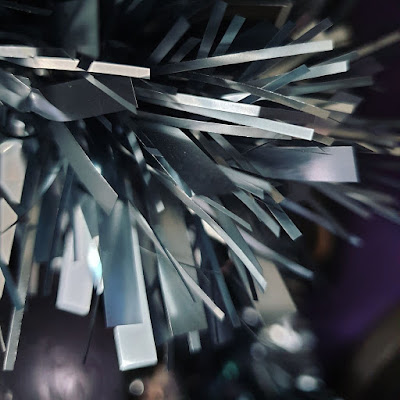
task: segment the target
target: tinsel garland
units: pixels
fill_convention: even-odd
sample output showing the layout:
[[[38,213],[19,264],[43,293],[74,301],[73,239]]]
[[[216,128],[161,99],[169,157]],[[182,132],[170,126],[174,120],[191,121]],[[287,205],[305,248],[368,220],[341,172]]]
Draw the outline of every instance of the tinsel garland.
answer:
[[[399,223],[400,217],[392,197],[359,184],[358,154],[364,153],[374,162],[375,153],[398,155],[399,144],[398,127],[390,121],[371,121],[352,115],[361,101],[350,89],[372,85],[376,66],[369,55],[400,40],[399,31],[357,49],[334,49],[334,37],[339,35],[328,19],[305,26],[288,21],[289,6],[267,7],[262,0],[246,6],[239,2],[191,2],[179,4],[134,1],[104,2],[86,0],[82,2],[58,2],[43,8],[20,3],[0,2],[4,16],[13,15],[13,26],[1,33],[0,57],[1,187],[1,268],[6,291],[12,302],[13,312],[6,344],[5,370],[13,369],[30,282],[41,264],[40,294],[49,295],[58,283],[57,308],[87,316],[94,295],[92,314],[96,315],[99,298],[103,296],[107,327],[112,327],[121,371],[157,364],[156,346],[185,334],[194,350],[200,346],[199,332],[209,328],[211,336],[221,329],[236,329],[245,323],[229,291],[212,242],[217,239],[227,247],[242,294],[251,305],[268,288],[259,257],[273,262],[286,274],[311,281],[315,272],[291,259],[278,244],[296,240],[303,234],[289,216],[302,216],[358,247],[362,240],[349,232],[320,201],[320,194],[365,218],[375,213]],[[42,23],[51,19],[57,34],[47,39]],[[382,170],[393,168],[382,163]]]

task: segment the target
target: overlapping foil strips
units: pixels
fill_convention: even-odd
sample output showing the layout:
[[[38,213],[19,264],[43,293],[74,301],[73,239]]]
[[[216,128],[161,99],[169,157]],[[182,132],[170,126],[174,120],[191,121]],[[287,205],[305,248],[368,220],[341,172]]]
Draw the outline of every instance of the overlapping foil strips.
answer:
[[[170,26],[160,25],[141,1],[119,1],[109,19],[111,25],[136,12],[146,23],[138,24],[138,37],[108,41],[110,26],[99,26],[97,1],[87,0],[64,16],[63,48],[51,48],[42,38],[2,33],[0,49],[1,197],[1,291],[12,300],[13,311],[6,343],[5,370],[13,370],[28,292],[47,295],[57,289],[56,307],[79,315],[96,314],[99,298],[103,297],[107,327],[113,327],[120,369],[124,370],[153,365],[157,362],[156,346],[177,335],[186,335],[193,350],[201,346],[199,332],[208,329],[217,342],[219,330],[237,328],[243,323],[229,292],[213,243],[215,239],[226,245],[239,289],[251,304],[268,288],[268,274],[264,274],[259,257],[273,261],[283,273],[309,280],[313,279],[313,271],[291,259],[284,249],[288,241],[296,241],[302,234],[291,218],[296,214],[359,246],[362,240],[346,230],[314,193],[324,196],[366,219],[374,213],[400,223],[399,214],[391,196],[359,184],[360,155],[374,164],[378,153],[399,154],[399,129],[394,123],[370,121],[352,115],[361,101],[350,89],[372,85],[377,66],[371,59],[371,54],[400,40],[398,32],[355,50],[334,49],[334,39],[338,34],[328,19],[305,27],[286,20],[285,6],[274,22],[258,22],[239,13],[241,9],[222,2],[189,5],[180,9],[182,15],[168,14]],[[19,5],[23,11],[45,18],[56,11]],[[392,163],[386,159],[375,171],[375,178],[381,178]],[[69,2],[60,2],[57,7],[68,7]]]

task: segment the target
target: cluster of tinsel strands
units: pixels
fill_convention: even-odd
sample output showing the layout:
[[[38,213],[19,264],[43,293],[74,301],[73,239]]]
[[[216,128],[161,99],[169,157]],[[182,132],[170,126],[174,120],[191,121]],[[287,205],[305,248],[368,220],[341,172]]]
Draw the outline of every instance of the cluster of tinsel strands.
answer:
[[[329,20],[302,25],[288,21],[288,6],[280,7],[272,20],[269,13],[260,21],[268,7],[259,1],[246,16],[246,6],[236,7],[220,2],[155,6],[152,2],[126,1],[104,4],[102,10],[96,0],[81,2],[59,2],[51,9],[1,2],[3,18],[12,16],[12,28],[1,33],[0,57],[1,189],[1,287],[5,289],[2,301],[11,300],[12,314],[5,344],[4,370],[13,370],[28,294],[37,291],[46,296],[56,289],[56,307],[79,315],[96,314],[99,298],[103,299],[107,327],[112,327],[121,371],[157,364],[156,347],[176,336],[186,335],[192,348],[200,347],[199,333],[209,328],[212,336],[223,326],[233,330],[244,323],[228,289],[213,243],[216,239],[226,246],[241,291],[256,308],[256,299],[269,287],[259,259],[271,260],[286,274],[311,281],[314,272],[280,250],[279,243],[295,241],[303,234],[291,218],[301,216],[357,246],[363,243],[335,218],[320,199],[321,195],[365,218],[375,213],[398,223],[400,218],[392,197],[359,182],[363,164],[374,167],[377,180],[393,168],[399,149],[398,125],[391,121],[371,121],[352,115],[361,101],[351,89],[374,84],[372,75],[380,69],[371,57],[375,52],[400,41],[399,31],[353,50],[344,47],[340,29],[333,29]],[[46,40],[45,18],[57,21],[59,37]],[[379,153],[388,155],[381,165]],[[335,36],[342,44],[335,49]],[[54,48],[55,38],[63,44]],[[387,185],[395,184],[386,176]]]

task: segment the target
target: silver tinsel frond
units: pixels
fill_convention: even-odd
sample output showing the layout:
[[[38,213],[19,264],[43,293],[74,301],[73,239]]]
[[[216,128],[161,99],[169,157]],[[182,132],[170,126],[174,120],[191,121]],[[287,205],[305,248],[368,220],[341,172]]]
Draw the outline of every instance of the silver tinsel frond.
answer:
[[[13,306],[3,369],[12,370],[15,363],[22,321],[29,293],[49,294],[57,289],[56,307],[79,315],[96,314],[99,298],[103,297],[107,328],[112,326],[121,371],[157,364],[156,346],[184,334],[195,352],[201,346],[199,332],[209,328],[216,342],[223,339],[214,332],[231,330],[246,323],[233,301],[213,245],[215,239],[227,247],[239,290],[252,306],[269,286],[264,260],[272,261],[284,274],[309,281],[315,271],[295,261],[286,249],[303,234],[290,217],[303,217],[359,247],[363,243],[319,200],[321,195],[365,218],[375,213],[399,223],[399,213],[391,197],[359,183],[359,154],[367,155],[373,164],[377,153],[399,155],[398,125],[390,121],[371,121],[352,115],[362,99],[352,94],[350,89],[373,85],[373,74],[380,69],[370,57],[373,53],[400,40],[399,31],[371,43],[349,51],[346,29],[332,29],[330,20],[306,24],[287,21],[289,6],[277,7],[271,18],[261,0],[250,7],[238,2],[188,2],[159,5],[137,1],[120,1],[103,9],[109,16],[100,15],[97,1],[86,0],[79,5],[75,2],[57,2],[55,9],[22,7],[22,11],[54,18],[58,34],[47,41],[44,29],[34,24],[19,34],[3,31],[0,44],[1,200],[1,281]],[[252,17],[258,10],[263,21]],[[342,47],[335,50],[335,37]],[[133,23],[136,35],[129,35]]]

